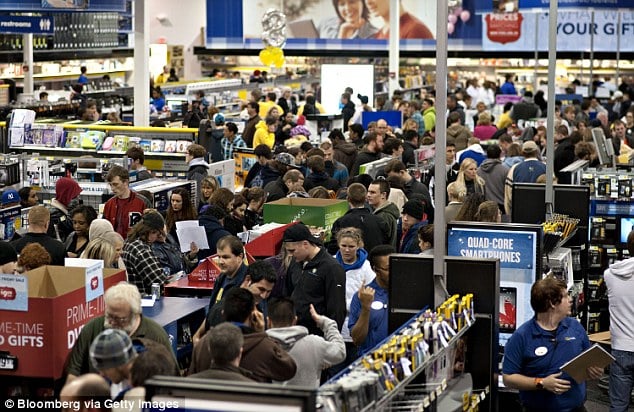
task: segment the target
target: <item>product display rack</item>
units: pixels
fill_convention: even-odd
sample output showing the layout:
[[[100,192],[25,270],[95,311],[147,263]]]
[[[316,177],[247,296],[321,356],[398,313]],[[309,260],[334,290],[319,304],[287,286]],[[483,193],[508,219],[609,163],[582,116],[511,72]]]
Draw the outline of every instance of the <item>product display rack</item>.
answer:
[[[198,129],[118,126],[103,124],[81,124],[81,122],[69,122],[61,124],[64,130],[65,137],[78,133],[93,132],[102,132],[106,139],[110,137],[116,140],[120,136],[132,137],[138,140],[144,148],[145,156],[145,166],[158,178],[185,178],[188,166],[185,162],[186,145],[197,142],[197,135]],[[39,153],[56,158],[78,158],[82,155],[89,155],[98,158],[123,158],[126,150],[117,150],[113,144],[112,150],[104,150],[97,147],[93,148],[71,147],[49,147],[42,145],[26,144],[22,146],[8,145],[4,139],[6,150],[10,152],[29,154]],[[152,151],[152,142],[163,144],[170,147],[176,147],[176,151]],[[178,144],[184,146],[179,150]]]
[[[449,387],[458,389],[459,385],[448,385],[448,378],[452,378],[454,362],[458,359],[456,347],[476,320],[473,311],[473,295],[464,296],[462,300],[455,294],[438,308],[438,312],[433,314],[428,310],[422,310],[373,349],[355,362],[320,388],[318,394],[318,403],[324,411],[345,410],[351,412],[358,411],[362,412],[392,410],[432,410]],[[462,398],[468,400],[463,410],[472,410],[484,395],[479,394],[472,397],[470,386],[462,393]],[[452,336],[445,341],[442,324],[446,324],[451,330]],[[432,315],[434,319],[434,333],[432,339]],[[397,360],[396,352],[400,352],[402,356]],[[460,356],[464,363],[465,351]],[[452,329],[447,323],[452,323],[456,330]],[[459,380],[463,373],[453,379]],[[443,314],[447,320],[443,323]]]

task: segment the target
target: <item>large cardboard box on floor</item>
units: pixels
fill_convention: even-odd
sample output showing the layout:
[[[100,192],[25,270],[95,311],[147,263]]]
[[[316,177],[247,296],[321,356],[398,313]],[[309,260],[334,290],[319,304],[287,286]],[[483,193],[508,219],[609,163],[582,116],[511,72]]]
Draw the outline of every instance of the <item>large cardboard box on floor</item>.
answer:
[[[0,367],[0,375],[9,375],[26,377],[57,378],[61,377],[64,363],[82,328],[88,321],[103,314],[105,307],[103,294],[88,302],[85,284],[87,283],[86,268],[55,266],[45,266],[26,273],[28,288],[28,311],[8,310],[0,310],[0,352],[4,352],[11,357],[17,358],[17,368],[13,370],[5,370]],[[103,291],[126,278],[125,271],[117,269],[103,269]],[[15,293],[0,293],[0,299],[8,299],[15,298]],[[93,278],[89,280],[90,289],[95,289],[97,280]],[[0,286],[0,292],[11,289]]]
[[[344,200],[316,199],[311,198],[286,198],[264,204],[264,222],[267,223],[275,222],[280,223],[288,223],[296,221],[301,221],[308,226],[313,226],[324,228],[327,241],[330,237],[331,229],[334,222],[348,211],[348,203]]]

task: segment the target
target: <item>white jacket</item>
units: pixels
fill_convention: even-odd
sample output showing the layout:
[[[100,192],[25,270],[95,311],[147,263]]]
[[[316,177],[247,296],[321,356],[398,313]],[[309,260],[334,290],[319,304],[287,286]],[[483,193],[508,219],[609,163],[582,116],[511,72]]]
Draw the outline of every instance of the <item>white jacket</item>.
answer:
[[[604,278],[607,286],[609,305],[611,341],[613,349],[631,352],[634,352],[634,325],[632,321],[634,314],[634,258],[630,258],[625,260],[614,263],[604,272]]]

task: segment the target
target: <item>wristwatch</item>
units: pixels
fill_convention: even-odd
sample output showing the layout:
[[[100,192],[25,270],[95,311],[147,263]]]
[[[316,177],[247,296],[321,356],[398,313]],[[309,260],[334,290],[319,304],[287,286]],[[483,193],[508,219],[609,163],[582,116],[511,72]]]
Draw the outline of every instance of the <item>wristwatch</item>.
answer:
[[[543,378],[534,378],[534,382],[535,386],[538,390],[540,390],[544,389],[543,382]]]

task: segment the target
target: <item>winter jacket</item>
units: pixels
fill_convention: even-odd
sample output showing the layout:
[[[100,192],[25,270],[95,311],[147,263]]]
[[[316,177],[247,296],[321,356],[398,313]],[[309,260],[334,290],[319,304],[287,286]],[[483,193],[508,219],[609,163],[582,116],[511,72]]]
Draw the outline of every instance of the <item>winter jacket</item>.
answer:
[[[268,127],[265,122],[266,121],[262,120],[256,125],[256,129],[253,140],[253,148],[254,148],[261,144],[266,144],[272,149],[274,145],[275,141],[275,133],[269,132]]]
[[[348,124],[350,120],[351,120],[355,113],[355,104],[350,101],[348,101],[344,106],[342,109],[343,121],[343,130],[345,133],[348,129]]]
[[[346,315],[346,306],[345,295],[346,279],[345,272],[341,266],[323,247],[312,260],[302,264],[294,261],[290,265],[287,272],[286,287],[286,295],[294,301],[298,319],[297,324],[307,327],[310,333],[322,336],[322,332],[315,324],[309,312],[309,305],[312,304],[317,312],[336,321],[339,329],[341,329]]]
[[[541,116],[541,111],[539,107],[534,103],[532,98],[524,97],[522,101],[517,103],[511,108],[510,116],[515,124],[520,120],[527,120],[539,117]]]
[[[503,164],[500,159],[486,159],[480,166],[477,171],[477,175],[481,177],[486,183],[485,199],[494,201],[499,205],[504,205],[504,190],[506,177],[510,168]]]
[[[415,150],[419,149],[418,148],[415,144],[409,141],[405,141],[403,144],[403,149],[402,160],[405,165],[414,165],[416,160],[415,157]]]
[[[243,324],[238,324],[244,336],[243,352],[240,362],[240,367],[252,372],[254,381],[269,383],[273,381],[285,381],[294,377],[297,369],[296,364],[292,357],[264,332],[257,332]],[[190,373],[196,373],[211,369],[211,349],[209,343],[210,332],[207,332],[193,350]]]
[[[358,151],[357,145],[351,142],[343,142],[337,144],[334,149],[333,159],[344,164],[349,172],[351,171],[356,159]]]
[[[318,388],[320,381],[321,371],[329,366],[338,364],[344,360],[346,356],[345,345],[341,335],[337,329],[337,322],[322,315],[319,326],[323,332],[324,337],[308,334],[308,330],[303,326],[293,326],[269,329],[265,332],[280,345],[294,359],[297,366],[297,373],[293,378],[285,382],[284,385],[302,386],[312,388]]]
[[[143,211],[147,208],[145,201],[133,191],[131,191],[129,197],[126,199],[121,199],[114,197],[108,200],[104,206],[103,217],[111,223],[115,231],[119,233],[124,239],[127,237],[129,229],[141,219]]]
[[[354,208],[347,211],[343,216],[339,218],[333,223],[331,231],[331,240],[328,246],[328,250],[332,255],[339,249],[336,241],[336,234],[342,229],[348,227],[354,227],[362,230],[364,246],[368,251],[372,250],[375,246],[388,243],[390,233],[388,224],[381,218],[372,214],[369,209],[363,207],[361,208]]]
[[[625,260],[614,263],[604,272],[604,279],[606,283],[609,303],[610,323],[610,328],[612,344],[612,349],[631,352],[634,352],[634,329],[632,326],[631,321],[634,314],[634,279],[632,275],[634,274],[634,258],[630,258]]]
[[[203,249],[199,250],[198,255],[199,261],[200,261],[216,253],[216,244],[219,239],[230,234],[220,223],[215,217],[207,214],[203,214],[198,217],[199,224],[204,227],[209,245],[209,249]]]
[[[349,172],[346,166],[342,163],[335,160],[333,161],[326,161],[325,163],[326,167],[326,171],[328,175],[339,182],[340,187],[346,187],[349,176]]]
[[[392,245],[396,250],[397,244],[397,222],[400,216],[400,212],[398,207],[392,202],[388,201],[381,206],[374,210],[373,214],[384,220],[387,225],[388,231],[389,236],[386,243]]]
[[[217,310],[218,307],[222,308],[222,298],[227,292],[233,288],[241,286],[246,276],[247,266],[243,263],[231,279],[226,273],[222,273],[216,280],[210,296],[210,300],[205,321],[205,331],[208,331],[212,327],[222,322],[223,320],[222,312]]]
[[[306,191],[318,186],[322,186],[328,190],[332,190],[336,192],[340,187],[340,183],[335,179],[331,177],[325,172],[319,173],[311,172],[305,179],[304,183],[304,187]]]
[[[400,253],[415,254],[419,254],[421,251],[419,246],[418,237],[418,231],[420,227],[427,225],[427,221],[425,220],[417,223],[410,228],[405,234],[401,236],[401,242],[398,251]]]
[[[201,200],[202,196],[201,189],[202,187],[201,183],[204,178],[208,176],[208,170],[209,164],[202,158],[195,158],[190,161],[186,177],[187,180],[192,180],[197,182],[197,198]]]
[[[285,197],[288,193],[288,188],[283,181],[282,176],[274,181],[270,182],[264,187],[264,191],[267,193],[267,197],[266,201],[269,202],[281,199]]]

